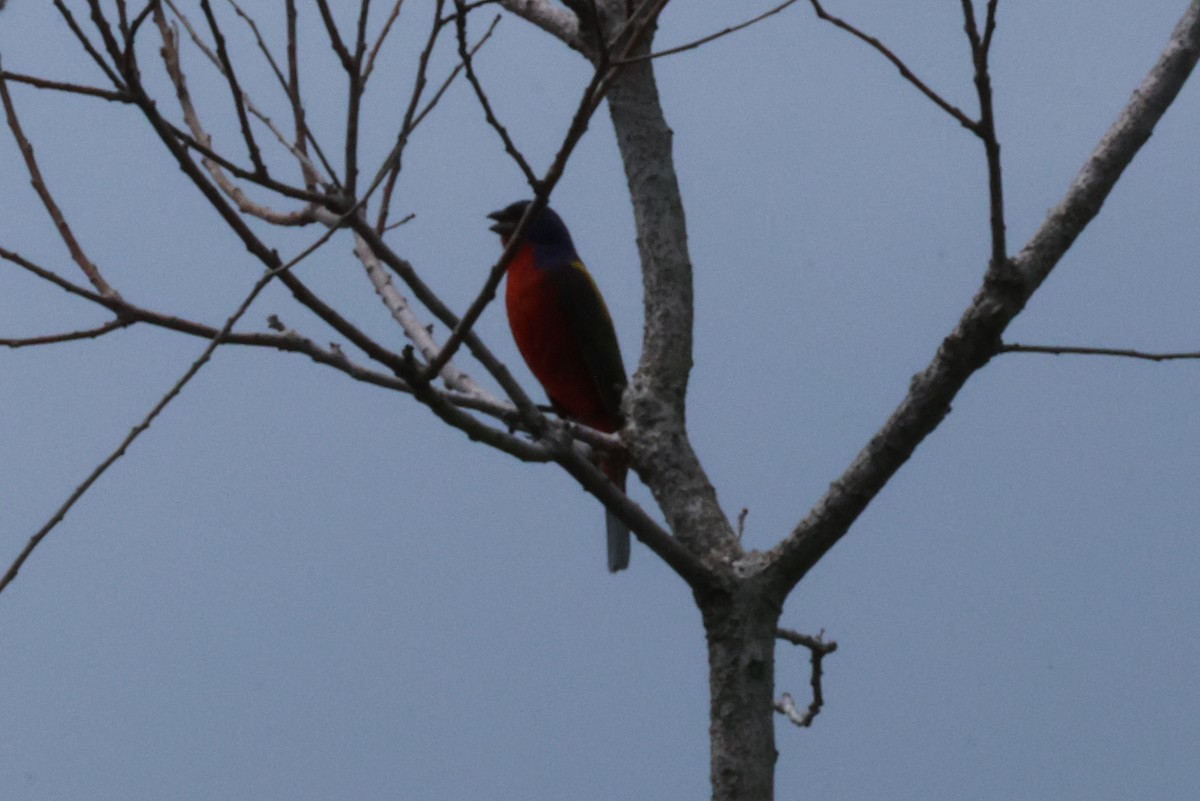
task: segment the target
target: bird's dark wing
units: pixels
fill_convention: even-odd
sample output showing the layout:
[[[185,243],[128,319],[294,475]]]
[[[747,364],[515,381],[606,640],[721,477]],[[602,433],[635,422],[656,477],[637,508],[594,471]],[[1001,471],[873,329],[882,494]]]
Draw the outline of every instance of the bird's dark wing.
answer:
[[[628,380],[610,314],[596,284],[582,262],[574,261],[564,268],[553,271],[564,306],[569,312],[570,323],[588,367],[594,378],[605,408],[612,416],[614,421],[621,421],[620,401]]]

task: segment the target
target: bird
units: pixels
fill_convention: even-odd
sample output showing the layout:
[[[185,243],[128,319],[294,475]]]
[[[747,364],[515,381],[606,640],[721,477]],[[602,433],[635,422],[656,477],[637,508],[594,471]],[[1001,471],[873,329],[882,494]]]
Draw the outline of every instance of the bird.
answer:
[[[556,414],[604,433],[615,433],[625,425],[620,403],[628,380],[611,316],[599,289],[577,253],[568,229],[558,214],[546,206],[527,225],[522,242],[508,266],[505,296],[507,315],[515,342],[530,371],[543,387]],[[631,541],[629,528],[610,511],[606,512],[608,570],[615,573],[628,567]],[[488,228],[499,235],[505,247],[532,201],[520,200],[487,215],[495,223]],[[624,492],[628,463],[616,455],[606,454],[599,457],[598,468]]]

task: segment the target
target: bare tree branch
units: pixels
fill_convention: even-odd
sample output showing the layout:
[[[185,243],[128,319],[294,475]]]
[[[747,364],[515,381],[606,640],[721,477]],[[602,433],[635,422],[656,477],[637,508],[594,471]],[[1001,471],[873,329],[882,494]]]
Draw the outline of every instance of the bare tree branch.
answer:
[[[988,0],[984,33],[981,44],[985,52],[989,51],[991,43],[996,27],[998,0]]]
[[[353,195],[357,192],[358,166],[359,126],[362,100],[364,89],[362,70],[366,49],[366,29],[369,11],[370,0],[361,0],[353,54],[350,66],[346,69],[349,82],[347,94],[347,111],[346,132],[344,137],[345,153],[345,190],[348,195]]]
[[[1056,355],[1089,355],[1121,357],[1158,362],[1178,360],[1187,360],[1200,359],[1200,351],[1182,352],[1146,352],[1138,350],[1088,347],[1027,345],[1014,343],[1001,345],[999,353],[1032,353]]]
[[[228,4],[232,7],[238,17],[245,21],[253,34],[258,48],[268,63],[282,88],[287,91],[288,83],[277,61],[267,45],[254,18],[241,7],[236,0],[227,0]],[[178,10],[172,9],[178,14]]]
[[[297,299],[371,358],[383,364],[407,380],[413,394],[444,421],[464,431],[471,439],[480,441],[524,459],[545,461],[545,449],[489,427],[464,412],[450,399],[423,381],[412,382],[420,367],[411,354],[397,356],[370,339],[312,292],[290,271],[282,274],[281,279]],[[361,217],[361,207],[383,180],[390,166],[390,155],[378,171],[370,187],[361,199],[349,205],[331,203],[338,218],[327,222],[329,234],[345,225],[354,228],[384,263],[398,272],[424,305],[452,328],[458,320],[420,279],[409,265],[389,250],[375,231]],[[278,263],[278,256],[268,249],[224,202],[216,189],[200,175],[194,164],[175,145],[168,133],[169,128],[138,82],[132,83],[139,106],[184,170],[252,253],[270,268]],[[536,420],[538,416],[531,403],[508,372],[477,338],[472,336],[467,340],[472,352],[497,380],[513,400],[523,420]],[[165,38],[172,36],[164,22],[159,21]]]
[[[1044,223],[1011,263],[991,265],[975,298],[926,369],[914,377],[908,394],[883,426],[789,536],[768,554],[766,574],[786,592],[840,539],[870,501],[949,411],[951,401],[969,378],[1002,349],[1001,334],[1082,231],[1095,216],[1122,173],[1145,142],[1190,75],[1200,55],[1200,0],[1192,0],[1156,63],[1079,172],[1063,199],[1052,209]]]
[[[274,269],[281,265],[278,254],[263,243],[236,211],[225,202],[221,190],[208,181],[177,140],[171,126],[162,117],[157,105],[133,75],[130,79],[130,92],[139,108],[179,166],[250,252],[256,258],[268,269]],[[292,271],[281,273],[280,279],[292,293],[296,300],[345,337],[370,358],[396,371],[408,370],[408,364],[404,359],[379,345],[314,293]],[[161,12],[156,11],[156,21],[166,40],[174,38]]]
[[[72,507],[122,455],[210,359],[218,346],[232,337],[232,329],[271,280],[286,273],[331,238],[338,226],[332,226],[312,244],[291,260],[276,267],[267,269],[225,324],[211,339],[200,356],[108,457],[99,464],[71,494],[44,525],[33,535],[0,580],[0,593],[13,581],[28,558],[42,541],[62,520]],[[485,425],[456,406],[453,399],[429,387],[413,386],[410,381],[407,387],[442,419],[467,433],[471,439],[482,441],[527,460],[544,461],[550,456],[544,447],[526,442]],[[125,305],[120,299],[96,295],[76,287],[74,292],[104,305]],[[0,256],[40,273],[50,273],[0,247]]]
[[[336,369],[355,380],[412,395],[412,389],[407,382],[392,375],[374,371],[352,362],[338,346],[323,347],[285,326],[272,315],[273,325],[280,333],[251,332],[245,333],[231,332],[222,339],[224,344],[265,348],[308,356],[314,362]],[[0,245],[0,257],[69,293],[100,306],[116,315],[123,325],[141,323],[208,340],[217,336],[219,329],[208,325],[133,304],[123,298],[105,297],[72,282]],[[486,392],[472,390],[468,387],[465,391],[451,390],[440,393],[445,400],[459,407],[482,412],[503,422],[511,429],[518,425],[517,408],[492,397]],[[610,436],[586,429],[578,432],[578,438],[598,448],[612,449],[613,444]],[[3,344],[18,343],[11,346],[44,344],[38,341],[24,340],[2,340]],[[55,336],[54,341],[67,341],[67,337]],[[101,327],[118,327],[115,321]],[[551,457],[547,454],[537,461],[548,461]]]
[[[412,311],[406,298],[394,287],[388,274],[376,255],[361,237],[356,237],[355,254],[363,265],[377,293],[392,316],[427,361],[434,359],[441,349],[426,326]],[[450,363],[443,363],[438,372],[448,388],[481,397],[490,397],[476,381]]]
[[[121,298],[117,296],[107,296],[95,293],[64,278],[49,270],[36,264],[19,254],[0,245],[0,258],[10,262],[70,293],[111,309],[116,307],[110,304],[121,302]]]
[[[1045,279],[1077,237],[1097,214],[1112,188],[1138,151],[1149,138],[1155,126],[1179,93],[1200,56],[1200,0],[1191,0],[1158,60],[1074,179],[1061,201],[1052,208],[1043,224],[1013,260],[1013,265],[1022,282],[1035,288]]]
[[[200,123],[198,114],[192,101],[183,70],[177,28],[166,26],[165,20],[157,22],[167,51],[161,54],[184,114],[184,121],[193,135],[177,130],[176,135],[185,143],[238,178],[246,180],[287,197],[318,204],[325,198],[311,190],[318,184],[337,186],[337,178],[320,148],[303,124],[304,114],[297,92],[293,93],[289,85],[283,87],[292,105],[297,131],[296,141],[292,142],[279,130],[270,117],[260,110],[251,97],[243,91],[241,97],[247,111],[261,121],[297,160],[305,177],[306,189],[302,190],[280,182],[258,172],[245,170],[212,149],[212,140]],[[205,43],[186,16],[170,0],[166,0],[167,6],[188,33],[191,41],[220,74],[224,75],[224,68],[218,56]],[[325,175],[309,158],[306,147],[311,142],[325,170]],[[282,225],[302,225],[312,221],[310,216],[295,215],[291,220],[275,223]],[[271,56],[263,44],[263,49],[270,61]]]
[[[212,150],[211,137],[203,125],[192,101],[185,74],[181,65],[178,36],[166,22],[165,15],[158,11],[154,16],[162,38],[161,56],[183,114],[184,121],[191,133],[190,137],[179,131],[180,139],[203,154],[202,162],[215,183],[237,206],[241,212],[274,224],[284,226],[306,225],[314,221],[314,208],[320,197],[308,197],[309,205],[297,211],[281,212],[252,201],[246,193],[225,174],[226,170],[260,183],[267,180],[265,174],[245,172]],[[294,148],[276,131],[279,140],[299,158],[306,175],[320,176],[319,170],[298,150]],[[290,187],[281,187],[278,191],[289,196],[298,193]],[[195,34],[185,17],[180,16],[186,29],[190,31],[195,42]],[[201,44],[200,48],[212,59],[217,58]],[[213,61],[219,70],[223,69],[219,61]],[[276,181],[268,187],[274,189]],[[310,193],[298,192],[303,196]]]

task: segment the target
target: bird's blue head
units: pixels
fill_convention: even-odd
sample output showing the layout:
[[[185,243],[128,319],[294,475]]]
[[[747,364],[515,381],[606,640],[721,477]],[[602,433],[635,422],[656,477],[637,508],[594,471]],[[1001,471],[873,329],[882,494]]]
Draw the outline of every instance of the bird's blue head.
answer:
[[[547,264],[572,262],[578,258],[569,232],[558,214],[548,207],[544,207],[527,226],[524,239],[537,250],[539,261]],[[503,242],[507,243],[531,202],[525,199],[511,204],[486,216],[496,222],[488,228],[499,234]]]

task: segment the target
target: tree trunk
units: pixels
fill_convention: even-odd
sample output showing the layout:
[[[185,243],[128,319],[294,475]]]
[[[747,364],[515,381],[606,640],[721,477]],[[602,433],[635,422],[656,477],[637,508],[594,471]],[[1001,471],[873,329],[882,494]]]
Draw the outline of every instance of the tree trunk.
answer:
[[[651,60],[627,65],[610,88],[607,98],[627,178],[637,229],[645,292],[645,326],[642,358],[625,397],[629,421],[624,434],[639,476],[654,494],[677,541],[719,572],[710,585],[695,595],[704,620],[709,652],[711,700],[711,776],[714,801],[771,801],[775,760],[773,691],[775,633],[781,605],[760,578],[739,574],[736,566],[745,555],[689,442],[686,429],[685,399],[692,352],[692,273],[683,208],[672,158],[672,133],[662,113]],[[636,55],[649,52],[649,40]]]
[[[625,438],[639,477],[654,495],[674,536],[695,555],[729,565],[743,553],[687,435],[685,406],[688,378],[692,363],[692,267],[687,246],[686,221],[672,154],[672,133],[663,115],[651,60],[643,60],[623,68],[608,91],[607,100],[625,172],[637,230],[637,242],[642,265],[645,321],[641,359],[624,398],[628,419]],[[645,55],[651,44],[647,40],[634,55]]]
[[[739,582],[733,594],[715,593],[698,599],[705,625],[709,659],[711,703],[711,777],[714,801],[770,801],[773,797],[774,768],[777,756],[774,739],[774,673],[775,633],[781,608],[758,593],[747,592],[745,583]]]

